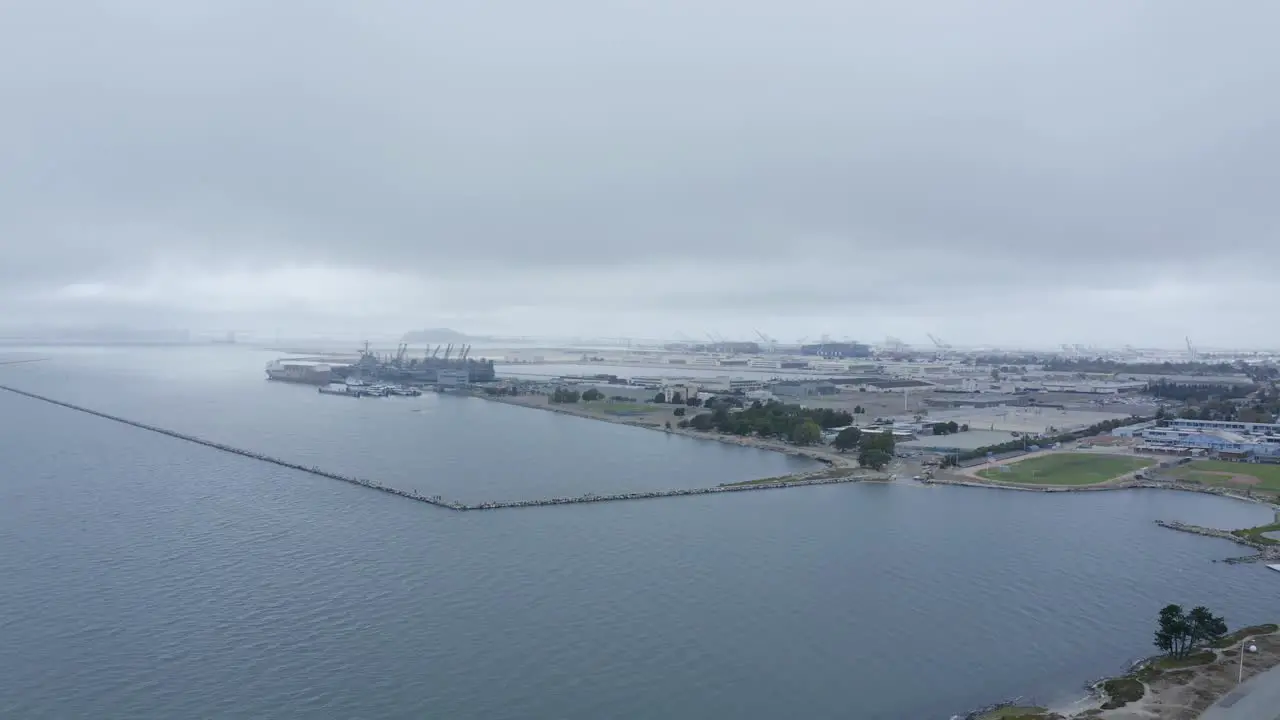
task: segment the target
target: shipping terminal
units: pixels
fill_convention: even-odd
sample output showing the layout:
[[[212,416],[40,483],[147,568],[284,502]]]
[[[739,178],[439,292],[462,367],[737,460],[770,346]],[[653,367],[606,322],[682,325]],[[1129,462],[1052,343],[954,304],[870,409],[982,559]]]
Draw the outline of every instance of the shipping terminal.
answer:
[[[367,342],[356,361],[344,362],[323,358],[291,358],[272,360],[265,368],[268,379],[319,386],[321,392],[359,397],[420,394],[419,388],[425,386],[454,386],[493,381],[495,375],[493,360],[470,358],[471,345],[459,346],[456,356],[454,344],[428,347],[423,357],[407,357],[408,346],[402,342],[395,352],[381,355],[371,351]]]

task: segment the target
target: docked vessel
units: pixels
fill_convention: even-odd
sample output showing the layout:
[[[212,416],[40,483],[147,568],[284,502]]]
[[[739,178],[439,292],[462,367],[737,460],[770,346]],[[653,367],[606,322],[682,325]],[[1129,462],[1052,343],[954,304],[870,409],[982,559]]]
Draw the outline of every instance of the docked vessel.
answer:
[[[312,361],[283,359],[270,361],[265,368],[268,379],[280,381],[320,385],[327,385],[331,380],[332,367],[328,364]]]
[[[318,393],[325,394],[338,395],[358,398],[365,395],[361,390],[342,384],[336,383],[332,384],[321,385],[318,389]]]

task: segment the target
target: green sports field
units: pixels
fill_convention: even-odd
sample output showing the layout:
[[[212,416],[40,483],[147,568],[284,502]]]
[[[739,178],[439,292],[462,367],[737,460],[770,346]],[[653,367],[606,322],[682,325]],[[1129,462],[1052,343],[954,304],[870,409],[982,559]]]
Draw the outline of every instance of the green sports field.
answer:
[[[992,467],[977,471],[979,476],[994,481],[1032,485],[1077,486],[1099,484],[1125,474],[1154,464],[1154,460],[1147,458],[1089,453],[1076,453],[1064,452],[1039,456],[1011,463],[1002,467]]]
[[[1198,460],[1178,469],[1176,474],[1180,479],[1207,484],[1235,487],[1243,487],[1250,486],[1255,489],[1280,493],[1280,465],[1244,463],[1213,460]],[[1246,476],[1256,479],[1257,483],[1240,483],[1232,480],[1232,476]]]

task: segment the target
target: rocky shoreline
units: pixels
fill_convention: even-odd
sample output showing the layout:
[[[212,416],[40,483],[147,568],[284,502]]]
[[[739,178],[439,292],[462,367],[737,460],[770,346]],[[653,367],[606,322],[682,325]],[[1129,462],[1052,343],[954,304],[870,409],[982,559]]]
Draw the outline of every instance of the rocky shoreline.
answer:
[[[1257,555],[1225,559],[1224,562],[1233,564],[1259,562],[1280,561],[1280,545],[1268,544],[1235,534],[1234,532],[1173,521],[1155,520],[1156,524],[1161,527],[1182,532],[1227,540],[1253,549],[1258,551]]]
[[[1129,480],[1121,482],[1110,482],[1091,485],[1037,486],[979,480],[970,478],[963,480],[938,476],[928,481],[932,484],[961,486],[1013,491],[1059,493],[1100,492],[1129,489],[1155,489],[1180,491],[1221,496],[1272,507],[1280,512],[1280,506],[1266,499],[1243,494],[1228,488],[1175,481],[1143,480]]]
[[[1067,720],[1191,720],[1236,687],[1239,657],[1245,642],[1255,645],[1257,650],[1241,670],[1245,680],[1280,664],[1280,629],[1271,624],[1241,628],[1219,641],[1197,648],[1197,653],[1206,656],[1201,662],[1172,661],[1161,655],[1135,662],[1124,675],[1100,679],[1085,686],[1086,697],[1069,708],[1050,709],[1018,699],[991,704],[963,715],[954,715],[952,720]]]

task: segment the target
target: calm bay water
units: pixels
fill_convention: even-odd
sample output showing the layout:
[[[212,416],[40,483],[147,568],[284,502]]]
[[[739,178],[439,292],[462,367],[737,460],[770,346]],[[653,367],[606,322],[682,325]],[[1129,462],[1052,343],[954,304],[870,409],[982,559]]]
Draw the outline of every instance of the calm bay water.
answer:
[[[1234,544],[1157,529],[1156,517],[1232,528],[1267,520],[1264,508],[1219,498],[1149,491],[1059,495],[871,484],[490,513],[453,513],[177,441],[6,393],[0,397],[0,718],[299,717],[380,718],[940,718],[994,699],[1022,694],[1050,702],[1075,697],[1081,684],[1149,652],[1153,616],[1164,603],[1208,604],[1237,625],[1280,616],[1280,576],[1259,566],[1231,566],[1211,560],[1242,553]],[[356,401],[262,381],[258,353],[221,349],[60,352],[51,364],[0,367],[0,382],[131,417],[389,480],[416,482],[449,496],[532,496],[550,488],[665,487],[776,474],[790,461],[779,456],[491,403],[445,398]]]

